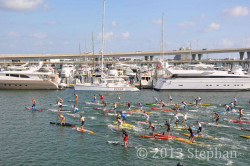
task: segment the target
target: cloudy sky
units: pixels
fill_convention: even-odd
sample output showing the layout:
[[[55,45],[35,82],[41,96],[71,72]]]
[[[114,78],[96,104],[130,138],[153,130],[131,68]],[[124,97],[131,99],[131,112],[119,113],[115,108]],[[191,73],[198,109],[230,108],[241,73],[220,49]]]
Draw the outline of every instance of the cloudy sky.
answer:
[[[139,51],[151,51],[160,50],[162,15],[164,13],[164,22],[165,38],[164,50],[175,50],[181,47],[188,47],[190,42],[192,49],[215,48],[233,48],[250,47],[250,1],[244,0],[184,0],[169,1],[165,0],[106,0],[105,27],[105,45],[104,52]],[[99,52],[101,48],[102,15],[103,9],[103,0],[0,0],[0,54],[45,53],[75,53],[79,52],[79,42],[83,52],[87,51],[92,52],[92,31],[94,34],[95,52]]]

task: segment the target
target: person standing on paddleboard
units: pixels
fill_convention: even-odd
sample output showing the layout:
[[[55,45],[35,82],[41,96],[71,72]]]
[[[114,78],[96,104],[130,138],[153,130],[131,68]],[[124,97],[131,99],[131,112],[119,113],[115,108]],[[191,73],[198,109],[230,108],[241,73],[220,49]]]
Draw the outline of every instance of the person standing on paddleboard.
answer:
[[[120,130],[122,130],[122,122],[119,116],[116,117],[118,128]]]
[[[152,122],[149,122],[149,127],[147,129],[153,128],[152,129],[152,130],[153,136],[156,128]]]
[[[128,105],[129,112],[131,112],[131,106],[130,101],[127,101],[127,105]]]
[[[146,123],[148,123],[149,119],[149,117],[148,112],[147,114],[144,110],[144,115],[146,119]]]
[[[125,114],[122,112],[121,111],[121,116],[123,123],[124,124],[125,124],[126,118]]]
[[[155,104],[158,104],[158,100],[155,95],[153,98],[155,102]]]
[[[116,111],[117,107],[116,103],[114,103],[114,104],[114,113],[116,116],[117,109]]]
[[[243,115],[243,111],[240,107],[239,110],[239,120],[241,123],[241,118]]]
[[[171,104],[172,106],[172,96],[169,95],[170,106]]]
[[[167,120],[165,124],[165,125],[167,128],[167,135],[170,136],[170,129],[171,131],[170,125]]]
[[[189,138],[192,143],[193,143],[194,133],[192,128],[191,127],[190,125],[188,129],[188,130],[190,133],[190,134]]]
[[[121,99],[120,95],[117,95],[117,96],[119,103]]]
[[[61,114],[59,112],[57,120],[55,121],[58,121],[61,117],[61,123],[60,121],[62,127],[62,124],[65,124],[65,117]]]
[[[126,131],[127,130],[122,129],[124,140],[124,147],[127,147],[128,143],[127,145],[127,141],[129,137]]]
[[[104,108],[103,111],[107,111],[106,110],[107,105],[105,102],[103,103],[104,105],[103,104]]]
[[[78,112],[79,112],[78,108],[74,105],[74,117],[76,117]]]
[[[34,96],[32,99],[32,109],[36,109],[36,102]]]
[[[234,105],[237,106],[237,97],[234,96]]]
[[[162,109],[165,109],[165,104],[161,99],[161,101],[162,107],[161,105]]]
[[[79,106],[78,105],[78,95],[76,94],[74,94],[75,98],[75,105]]]
[[[93,103],[96,103],[97,102],[96,97],[96,95],[94,95],[93,98]]]
[[[175,123],[177,128],[178,128],[178,123],[179,121],[178,114],[175,114],[174,119],[175,117],[176,121]]]
[[[139,102],[138,105],[139,103],[140,111],[142,111],[143,107],[142,103]]]
[[[57,103],[59,107],[59,110],[57,111],[61,111],[62,110],[63,100],[59,97],[57,97],[58,99]]]
[[[231,105],[231,110],[232,112],[235,106],[234,102],[232,102]]]
[[[187,128],[187,123],[186,125],[187,117],[187,113],[183,113],[183,117],[182,128],[184,123],[185,123],[185,127]]]
[[[182,101],[182,103],[184,107],[184,111],[186,111],[187,105],[185,101]]]
[[[197,120],[196,125],[198,125],[199,128],[198,129],[197,134],[198,132],[198,137],[201,137],[202,126],[201,125]]]
[[[215,113],[215,115],[214,119],[216,119],[216,123],[218,127],[219,124],[219,121],[220,117],[218,113]]]
[[[80,119],[81,123],[81,129],[85,128],[84,127],[85,119],[82,114]]]
[[[103,95],[100,95],[99,93],[101,103],[103,104],[104,103],[104,99]]]

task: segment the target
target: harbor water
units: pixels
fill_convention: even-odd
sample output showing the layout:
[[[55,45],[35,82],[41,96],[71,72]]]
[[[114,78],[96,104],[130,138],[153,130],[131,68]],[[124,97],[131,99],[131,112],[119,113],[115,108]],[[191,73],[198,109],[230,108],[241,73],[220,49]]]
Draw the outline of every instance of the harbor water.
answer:
[[[222,120],[225,119],[234,119],[238,120],[238,115],[221,113],[220,116],[219,126],[216,126],[213,111],[225,111],[225,108],[220,104],[227,104],[233,101],[233,97],[236,96],[238,100],[238,105],[246,107],[242,119],[249,121],[250,110],[249,101],[249,91],[237,92],[198,92],[176,91],[166,91],[142,90],[139,92],[129,92],[123,93],[113,92],[76,92],[70,88],[65,90],[0,90],[0,120],[1,124],[0,133],[0,165],[113,165],[169,165],[173,166],[180,162],[186,166],[204,165],[250,165],[249,155],[250,143],[249,139],[240,137],[237,135],[250,135],[250,132],[241,130],[241,128],[250,128],[250,124],[238,124]],[[153,111],[147,103],[153,103],[153,95],[168,103],[168,96],[171,95],[173,99],[173,103],[190,102],[194,102],[194,97],[198,96],[202,98],[202,102],[212,104],[208,106],[188,106],[188,111],[180,110],[178,114],[188,112],[188,119],[187,124],[195,127],[195,134],[197,130],[197,125],[193,125],[196,121],[212,123],[211,125],[202,124],[202,134],[208,136],[216,137],[219,139],[213,139],[193,138],[197,141],[211,146],[205,146],[193,144],[188,144],[174,139],[166,140],[159,140],[142,138],[138,135],[149,135],[150,129],[147,130],[148,125],[134,123],[131,121],[146,121],[143,115],[126,114],[127,118],[126,122],[135,125],[134,129],[128,131],[129,136],[128,143],[131,147],[124,148],[123,146],[114,145],[113,143],[118,142],[123,143],[122,133],[110,129],[108,125],[113,123],[115,117],[101,114],[101,111],[92,109],[93,107],[98,108],[104,107],[100,105],[88,105],[84,102],[92,102],[92,95],[96,95],[99,101],[99,94],[103,95],[104,99],[107,103],[118,102],[117,95],[121,96],[121,104],[130,101],[133,109],[139,109],[139,102],[143,103],[143,110],[152,111],[150,115],[150,122],[163,124],[167,120],[173,118],[174,112]],[[48,109],[58,109],[54,106],[59,96],[64,100],[63,104],[68,106],[63,107],[63,110],[67,109],[71,111],[74,104],[74,93],[77,93],[79,97],[79,111],[85,118],[85,128],[94,131],[94,133],[85,133],[74,130],[70,127],[64,127],[51,125],[50,122],[55,122],[57,118],[57,113]],[[73,117],[71,113],[62,113],[66,117],[66,122],[80,127],[80,118]],[[189,133],[184,130],[171,129],[171,135],[188,139],[188,137],[179,133]],[[32,105],[32,97],[36,98],[37,108],[44,110],[42,111],[32,111],[24,108]],[[156,133],[166,132],[166,128],[161,126],[156,126]],[[117,110],[128,111],[127,106],[118,106]],[[108,104],[106,109],[112,109],[112,105]],[[173,119],[170,124],[175,124]],[[181,122],[183,117],[179,116]]]

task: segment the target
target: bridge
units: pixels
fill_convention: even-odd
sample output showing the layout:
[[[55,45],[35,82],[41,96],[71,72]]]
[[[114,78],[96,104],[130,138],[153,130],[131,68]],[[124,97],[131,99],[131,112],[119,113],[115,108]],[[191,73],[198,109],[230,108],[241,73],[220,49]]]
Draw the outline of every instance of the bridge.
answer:
[[[247,59],[250,59],[250,48],[227,48],[223,49],[212,49],[192,50],[180,50],[164,51],[164,53],[160,51],[145,51],[127,52],[123,52],[107,53],[105,52],[103,53],[105,58],[108,57],[145,57],[145,60],[148,60],[150,57],[150,61],[153,61],[153,57],[155,56],[166,55],[192,55],[192,60],[196,60],[196,55],[198,55],[198,60],[201,60],[203,54],[211,54],[226,53],[239,52],[240,57],[240,61],[244,59],[244,55],[246,52],[247,56]],[[89,58],[95,57],[99,57],[100,59],[101,53],[95,53],[94,55],[91,53],[81,53],[83,54],[77,53],[71,53],[69,54],[0,54],[0,59],[26,59],[26,58],[30,59],[34,58],[35,59],[74,59],[82,57]]]

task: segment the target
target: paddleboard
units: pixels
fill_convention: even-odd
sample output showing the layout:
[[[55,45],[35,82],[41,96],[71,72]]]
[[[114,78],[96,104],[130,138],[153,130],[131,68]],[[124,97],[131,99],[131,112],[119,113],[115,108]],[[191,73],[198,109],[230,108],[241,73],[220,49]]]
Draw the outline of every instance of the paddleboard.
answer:
[[[176,137],[174,136],[165,136],[163,137],[154,135],[156,136],[154,136],[142,135],[138,135],[143,138],[157,139],[172,139]]]
[[[48,111],[57,112],[73,112],[70,110],[63,110],[59,111],[56,109],[48,109]]]
[[[62,123],[62,126],[64,126],[70,127],[75,126],[69,123]],[[53,124],[61,126],[61,123],[54,122],[50,122],[50,124]]]
[[[231,121],[235,123],[250,123],[250,121],[245,121],[233,120],[227,119],[223,119],[223,121]]]
[[[215,137],[204,136],[198,137],[198,135],[194,135],[194,137],[202,138],[207,139],[218,139]],[[190,134],[184,133],[179,133],[182,135],[190,136]]]
[[[75,114],[67,113],[67,115],[72,116],[76,118],[80,118],[80,115],[78,114],[77,113],[75,117]]]
[[[250,136],[244,135],[237,135],[244,138],[250,138]]]
[[[145,122],[140,121],[133,121],[131,122],[144,124],[150,124]]]
[[[150,103],[146,103],[146,105],[153,105],[157,106],[158,105],[163,105],[161,104]]]
[[[250,131],[250,129],[242,128],[241,129],[241,130]]]
[[[104,110],[103,108],[91,108],[95,110],[108,111],[115,111],[113,110],[107,110],[109,109]]]
[[[152,110],[156,110],[167,111],[175,111],[172,109],[167,109],[159,108],[155,108],[151,107]]]
[[[173,126],[170,127],[172,128],[184,130],[188,130],[188,128],[182,127],[181,127],[177,126],[179,127]],[[192,127],[193,130],[196,130],[194,129],[196,128]]]
[[[94,132],[86,129],[82,129],[79,127],[72,126],[72,129],[76,129],[78,131],[86,132],[90,133],[94,133]]]
[[[116,114],[112,113],[100,113],[104,115],[114,116]]]
[[[103,104],[95,102],[85,102],[85,104],[92,105],[103,105]]]
[[[168,137],[169,139],[174,138],[176,138],[176,136],[171,136],[160,134],[155,134],[154,132],[154,135],[151,131],[151,133],[148,133],[151,135],[161,137]]]
[[[56,104],[50,104],[51,106],[58,107],[60,105]],[[62,107],[67,107],[69,105],[62,105]]]
[[[123,142],[113,141],[108,141],[109,144],[118,145],[119,146],[123,146],[124,148],[124,143]],[[129,144],[125,147],[132,148],[136,148],[136,149],[141,147],[137,146]]]
[[[205,146],[211,146],[200,142],[195,142],[197,141],[192,142],[189,140],[187,140],[182,138],[178,137],[177,138],[173,138],[179,141],[191,144],[195,144]]]
[[[111,129],[117,130],[120,131],[122,130],[119,130],[117,125],[113,125],[111,124],[107,126]],[[133,129],[130,127],[126,126],[122,126],[121,129]]]
[[[131,124],[125,123],[126,124],[122,124],[122,126],[133,128],[135,127],[135,126]],[[114,124],[117,124],[117,121],[113,121]]]
[[[145,113],[143,112],[148,113],[152,113],[148,111],[144,111],[142,110],[143,111],[140,110],[130,109],[133,111],[137,111],[141,112]]]
[[[210,106],[212,104],[208,104],[204,103],[205,104],[197,104],[199,105],[206,106]],[[196,105],[196,103],[188,103],[191,105]]]
[[[37,109],[30,107],[24,107],[27,109],[34,111],[43,111],[41,109]]]

